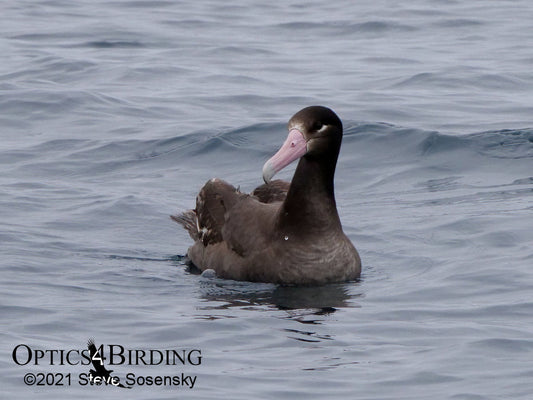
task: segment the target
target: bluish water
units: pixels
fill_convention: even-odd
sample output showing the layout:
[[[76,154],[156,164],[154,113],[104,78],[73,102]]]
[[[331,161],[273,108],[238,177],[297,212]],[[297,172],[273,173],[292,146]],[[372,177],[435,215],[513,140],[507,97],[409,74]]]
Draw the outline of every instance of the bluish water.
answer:
[[[288,2],[277,6],[262,2],[84,1],[68,2],[56,0],[3,2],[0,42],[0,194],[1,310],[2,318],[0,370],[2,392],[5,398],[182,398],[282,399],[295,398],[400,399],[530,399],[533,392],[533,55],[532,4],[527,1],[428,1]],[[344,227],[363,257],[362,281],[315,288],[290,288],[204,278],[190,272],[182,261],[191,240],[167,215],[193,206],[198,189],[213,175],[250,190],[261,183],[261,166],[284,140],[286,122],[295,111],[314,103],[332,107],[345,122],[345,135],[336,177],[337,201]],[[98,344],[118,344],[130,349],[201,349],[202,365],[169,366],[117,365],[109,368],[122,379],[130,372],[145,376],[184,374],[198,376],[194,387],[138,386],[131,389],[80,386],[76,378],[91,367],[79,365],[15,365],[11,352],[20,343],[35,349],[84,349],[90,337]],[[26,373],[72,373],[71,387],[25,386],[22,380]],[[291,178],[290,168],[281,177]]]

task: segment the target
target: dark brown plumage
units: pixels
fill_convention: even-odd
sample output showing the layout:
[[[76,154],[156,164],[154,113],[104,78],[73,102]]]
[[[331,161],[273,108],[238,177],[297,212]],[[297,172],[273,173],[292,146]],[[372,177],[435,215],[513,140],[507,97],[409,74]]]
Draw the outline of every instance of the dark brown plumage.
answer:
[[[305,108],[294,115],[288,123],[289,136],[278,152],[263,167],[264,184],[255,189],[251,194],[242,193],[233,186],[217,178],[208,181],[197,196],[196,208],[171,218],[186,228],[195,243],[189,248],[188,257],[201,270],[214,269],[219,277],[240,280],[307,285],[353,280],[360,276],[361,264],[358,253],[343,231],[336,207],[333,184],[335,169],[342,139],[342,123],[335,113],[326,107],[313,106]],[[300,159],[291,183],[271,179],[274,174],[297,158]]]

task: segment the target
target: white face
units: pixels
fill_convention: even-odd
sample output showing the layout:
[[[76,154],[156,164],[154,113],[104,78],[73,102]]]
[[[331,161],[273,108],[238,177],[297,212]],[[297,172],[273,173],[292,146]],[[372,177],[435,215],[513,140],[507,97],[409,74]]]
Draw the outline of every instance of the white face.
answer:
[[[304,126],[305,125],[300,122],[296,122],[289,124],[288,129],[290,132],[292,129],[296,129],[300,131],[301,132],[303,132]]]
[[[321,133],[325,131],[329,126],[330,125],[323,124],[319,130],[318,129],[317,133]]]
[[[299,122],[294,122],[289,125],[288,130],[296,129],[300,131],[300,132],[304,132],[305,127],[303,123]],[[318,133],[322,133],[326,130],[327,130],[330,125],[326,124],[322,124],[320,128],[316,131],[314,132]]]

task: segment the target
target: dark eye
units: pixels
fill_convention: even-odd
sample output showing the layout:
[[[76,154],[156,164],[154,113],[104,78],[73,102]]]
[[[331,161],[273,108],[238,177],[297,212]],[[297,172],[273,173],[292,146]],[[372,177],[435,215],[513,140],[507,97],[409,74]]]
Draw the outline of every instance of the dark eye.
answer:
[[[318,131],[324,126],[324,124],[320,122],[315,122],[313,125],[313,130]]]

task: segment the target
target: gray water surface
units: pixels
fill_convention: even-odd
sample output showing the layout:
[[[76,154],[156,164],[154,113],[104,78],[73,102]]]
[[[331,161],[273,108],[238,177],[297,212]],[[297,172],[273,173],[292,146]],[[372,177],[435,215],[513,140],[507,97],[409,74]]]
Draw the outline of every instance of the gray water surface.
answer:
[[[533,393],[533,76],[533,5],[527,1],[426,1],[290,2],[274,5],[263,2],[73,1],[3,1],[0,29],[0,207],[1,391],[5,398],[260,399],[530,399]],[[167,215],[193,207],[195,197],[205,180],[218,176],[248,191],[261,183],[261,166],[285,140],[287,120],[302,107],[318,103],[333,108],[344,121],[345,134],[336,176],[337,203],[345,231],[363,256],[361,281],[313,288],[300,288],[203,278],[189,269],[183,260],[191,240]],[[89,337],[98,345],[121,345],[128,349],[200,349],[201,365],[108,365],[122,381],[128,372],[141,376],[197,376],[194,387],[136,385],[131,389],[79,385],[78,376],[92,368],[87,365],[14,364],[11,352],[20,343],[38,350],[85,349]],[[72,385],[60,387],[24,385],[26,373],[72,373]],[[280,177],[290,179],[294,168],[288,168]]]

